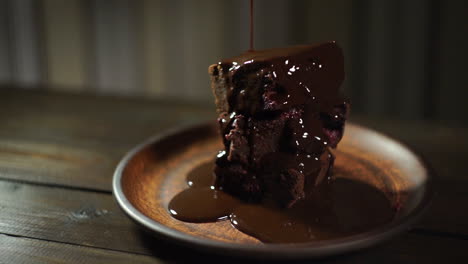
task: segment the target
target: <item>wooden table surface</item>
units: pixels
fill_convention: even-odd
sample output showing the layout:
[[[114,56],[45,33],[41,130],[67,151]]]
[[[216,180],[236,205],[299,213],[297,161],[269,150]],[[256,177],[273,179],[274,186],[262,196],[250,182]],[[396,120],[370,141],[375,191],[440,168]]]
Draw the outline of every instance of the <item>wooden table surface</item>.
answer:
[[[111,181],[114,168],[125,152],[148,137],[175,126],[214,118],[214,106],[210,104],[201,104],[155,100],[75,95],[18,90],[0,87],[0,263],[136,263],[193,262],[198,260],[218,262],[247,262],[242,259],[226,259],[215,252],[203,253],[179,247],[157,239],[147,234],[122,213],[114,200],[111,189]],[[440,263],[450,260],[466,261],[468,254],[468,173],[466,167],[468,163],[468,129],[432,123],[419,123],[394,120],[382,120],[353,116],[354,121],[386,133],[407,143],[426,158],[438,174],[435,180],[437,193],[429,211],[413,230],[380,246],[356,253],[324,260],[333,263],[377,262],[382,263],[407,263],[411,262]]]

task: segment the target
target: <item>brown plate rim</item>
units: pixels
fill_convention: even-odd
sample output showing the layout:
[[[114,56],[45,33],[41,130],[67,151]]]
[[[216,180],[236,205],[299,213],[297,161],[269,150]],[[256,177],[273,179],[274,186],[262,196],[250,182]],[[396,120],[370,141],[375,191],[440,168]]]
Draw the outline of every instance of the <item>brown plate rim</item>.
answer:
[[[112,186],[114,196],[121,209],[134,221],[152,232],[160,238],[166,239],[177,244],[204,251],[225,255],[231,255],[267,259],[290,259],[319,258],[336,255],[359,250],[378,244],[406,231],[417,221],[430,205],[433,198],[434,188],[432,181],[434,172],[424,159],[405,144],[375,130],[350,122],[346,126],[354,126],[397,144],[411,153],[420,162],[427,172],[424,197],[414,210],[407,215],[380,227],[358,234],[343,238],[300,244],[237,244],[207,239],[186,234],[170,228],[151,219],[135,208],[125,196],[121,183],[123,172],[129,161],[138,153],[148,146],[166,138],[190,130],[195,130],[214,125],[209,120],[201,123],[185,125],[168,130],[151,137],[127,152],[117,166],[114,172]]]

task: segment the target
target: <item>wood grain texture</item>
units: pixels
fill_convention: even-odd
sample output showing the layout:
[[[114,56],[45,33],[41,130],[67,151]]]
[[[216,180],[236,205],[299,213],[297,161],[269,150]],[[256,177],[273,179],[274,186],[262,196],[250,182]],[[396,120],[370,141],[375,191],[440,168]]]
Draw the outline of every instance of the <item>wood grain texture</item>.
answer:
[[[152,254],[151,244],[155,243],[153,239],[144,233],[120,211],[111,195],[81,191],[0,181],[0,233],[22,236],[32,237],[54,241],[147,254]],[[459,187],[458,191],[449,199],[445,198],[438,201],[426,216],[422,224],[417,226],[420,229],[431,230],[446,233],[453,233],[462,236],[468,236],[468,213],[464,210],[460,210],[453,214],[445,205],[450,204],[461,209],[468,200]],[[431,239],[438,239],[436,236]]]
[[[95,54],[94,62],[96,69],[96,73],[95,85],[97,85],[99,92],[114,94],[142,94],[141,73],[141,62],[138,57],[138,53],[140,47],[137,34],[138,30],[136,22],[135,1],[123,0],[118,0],[114,1],[91,1],[93,13],[94,30],[93,35]]]
[[[4,83],[11,82],[13,78],[12,77],[12,56],[13,52],[10,41],[10,36],[9,38],[11,28],[8,14],[10,13],[9,6],[9,1],[0,1],[0,62],[0,83]]]
[[[185,263],[199,261],[207,263],[266,263],[263,261],[219,256],[219,252],[198,252],[190,249],[164,244],[164,242],[147,239],[151,244],[148,251],[154,256],[141,255],[73,245],[20,237],[16,237],[0,234],[0,249],[2,253],[0,263],[103,263]],[[408,234],[391,241],[379,247],[353,254],[316,261],[313,263],[424,263],[445,263],[465,258],[468,241],[449,238]],[[310,261],[304,260],[287,263],[310,263]]]
[[[145,248],[141,241],[137,228],[127,217],[123,215],[115,203],[111,195],[31,185],[0,181],[0,233],[37,238],[61,242],[134,252],[145,253]]]
[[[73,190],[0,181],[0,233],[41,238],[55,241],[80,244],[142,253],[147,253],[147,245],[141,241],[143,235],[133,223],[120,211],[111,195]],[[437,199],[430,211],[418,227],[424,229],[458,234],[468,236],[468,213],[464,210],[456,211],[456,215],[447,208],[445,204],[450,204],[461,209],[468,200],[467,195],[462,193],[461,186],[457,192],[450,196],[445,196],[441,199]],[[119,240],[123,236],[126,240]]]
[[[0,235],[0,262],[11,259],[8,263],[60,262],[62,257],[72,263],[95,263],[112,262],[119,263],[114,254],[118,255],[123,264],[133,259],[137,262],[154,261],[135,255],[128,256],[104,249],[112,249],[156,256],[174,261],[180,254],[179,249],[144,233],[121,212],[110,194],[75,190],[60,187],[84,188],[108,192],[114,166],[123,153],[149,136],[177,125],[214,118],[213,105],[204,106],[170,99],[157,101],[142,99],[125,99],[117,97],[101,97],[29,91],[14,91],[5,86],[0,88],[0,178],[57,186],[51,187],[4,181],[0,181],[0,233],[102,248],[89,251],[81,247]],[[431,123],[402,122],[397,120],[361,119],[354,117],[357,121],[409,143],[431,163],[437,174],[436,180],[438,189],[433,205],[415,232],[403,236],[375,249],[327,261],[334,263],[351,263],[359,261],[394,263],[417,261],[436,263],[452,259],[466,257],[468,230],[468,212],[457,208],[466,208],[468,197],[464,187],[468,181],[466,165],[468,150],[467,129],[463,128]],[[215,252],[204,254],[194,252],[185,254],[186,260],[203,259],[216,261]]]
[[[468,95],[468,90],[466,86],[465,66],[468,59],[468,53],[464,52],[464,48],[468,46],[468,36],[466,27],[460,29],[459,25],[466,24],[466,15],[468,11],[468,6],[466,2],[462,1],[441,1],[439,9],[439,18],[440,20],[434,40],[438,46],[436,62],[436,69],[432,72],[435,76],[431,79],[436,83],[436,88],[432,107],[436,106],[434,110],[436,118],[443,120],[457,120],[468,126],[468,121],[466,117],[468,113],[468,105],[465,101]]]
[[[119,98],[103,98],[88,96],[69,96],[58,94],[45,95],[40,93],[14,92],[0,89],[0,103],[2,110],[0,114],[0,178],[15,179],[111,191],[110,181],[116,164],[126,151],[148,137],[171,127],[203,119],[213,114],[205,108],[193,104],[181,102],[176,103],[138,100],[130,100]]]
[[[435,179],[437,184],[448,183],[455,183],[468,182],[468,167],[465,165],[468,160],[468,138],[464,135],[468,134],[468,128],[459,126],[449,125],[443,123],[404,121],[392,119],[370,118],[365,118],[357,116],[351,116],[353,121],[379,131],[399,140],[413,149],[419,154],[423,156],[434,169],[436,173]]]
[[[87,74],[88,63],[87,59],[92,51],[86,48],[88,44],[85,19],[87,10],[84,5],[84,1],[76,0],[68,1],[44,0],[40,2],[43,20],[45,63],[47,75],[46,80],[53,88],[66,90],[77,91],[83,90],[89,81]]]
[[[57,93],[43,93],[0,89],[0,104],[2,108],[0,112],[0,178],[109,191],[113,171],[115,166],[125,152],[151,135],[175,126],[203,119],[214,118],[213,107],[174,101],[157,101],[138,99],[126,99],[115,97],[99,97],[83,95],[69,95]],[[467,235],[468,225],[459,220],[468,218],[463,211],[457,212],[458,217],[446,217],[448,209],[445,204],[462,205],[466,195],[463,191],[453,192],[454,187],[462,186],[468,181],[465,164],[468,153],[468,140],[463,140],[468,130],[440,125],[384,120],[355,118],[357,122],[365,124],[377,130],[384,131],[394,137],[410,143],[420,153],[424,156],[435,169],[439,188],[433,207],[434,212],[423,221],[426,227],[447,232],[462,231]]]
[[[370,13],[366,24],[367,38],[362,41],[367,44],[368,49],[365,63],[366,73],[363,80],[364,92],[361,96],[365,98],[362,106],[365,112],[380,115],[385,114],[389,112],[389,103],[386,99],[391,95],[392,88],[391,83],[392,79],[389,73],[390,69],[390,61],[392,57],[389,51],[393,44],[391,41],[392,37],[389,33],[392,27],[392,11],[394,7],[394,2],[380,0],[376,1],[368,1]]]
[[[11,68],[13,81],[24,87],[31,88],[36,88],[38,84],[41,80],[43,69],[41,69],[41,60],[40,47],[41,43],[40,28],[37,21],[40,20],[40,15],[37,11],[37,1],[25,0],[21,1],[3,1],[5,2],[9,2],[9,8],[7,8],[8,15],[7,17],[11,20],[7,24],[10,28],[10,36],[6,38],[10,43],[11,50],[10,53],[12,66]]]
[[[138,21],[141,32],[143,51],[144,55],[142,59],[144,67],[143,69],[144,85],[146,92],[150,95],[161,95],[168,87],[165,82],[164,77],[162,73],[164,65],[163,60],[162,61],[164,51],[162,46],[163,40],[162,36],[163,28],[163,16],[164,12],[162,9],[162,0],[145,0],[139,2],[137,5],[137,9],[139,16]]]
[[[86,247],[69,245],[58,243],[25,238],[14,237],[0,234],[0,249],[1,255],[0,263],[34,263],[38,264],[45,263],[65,263],[69,264],[80,263],[87,263],[91,264],[104,263],[164,263],[163,261],[153,257],[106,250]]]
[[[148,247],[154,241],[139,230],[118,208],[111,195],[102,193],[96,193],[34,185],[0,181],[0,233],[40,238],[55,241],[148,254],[152,252]],[[462,208],[468,199],[461,186],[457,189],[449,186],[445,194],[450,190],[451,196],[445,195],[436,201],[423,222],[418,228],[433,231],[458,234],[460,236],[468,236],[468,213],[464,210],[456,211],[456,215],[445,206],[449,203],[456,208]],[[173,173],[180,172],[187,169],[182,167]],[[181,181],[178,185],[184,185]]]
[[[28,180],[72,186],[94,188],[101,190],[110,190],[110,181],[113,167],[127,150],[158,132],[186,123],[215,118],[214,106],[210,104],[203,105],[170,99],[162,100],[127,99],[116,97],[99,97],[84,95],[69,95],[58,93],[45,93],[9,90],[7,86],[0,86],[0,137],[2,142],[10,143],[7,155],[11,158],[11,142],[15,145],[13,151],[30,152],[36,151],[43,155],[50,155],[53,149],[64,148],[60,153],[68,152],[73,156],[92,153],[83,159],[88,160],[99,156],[105,161],[88,166],[87,174],[75,177],[78,172],[70,170],[63,175],[42,173],[40,168],[23,163],[27,171],[36,175],[35,177],[27,177],[20,173],[4,174],[0,177]],[[356,122],[385,133],[408,144],[425,157],[435,169],[439,182],[468,182],[466,163],[468,155],[468,141],[464,135],[468,134],[468,129],[441,124],[414,122],[405,122],[397,120],[372,118],[362,118],[351,116]],[[0,149],[0,160],[4,158]]]

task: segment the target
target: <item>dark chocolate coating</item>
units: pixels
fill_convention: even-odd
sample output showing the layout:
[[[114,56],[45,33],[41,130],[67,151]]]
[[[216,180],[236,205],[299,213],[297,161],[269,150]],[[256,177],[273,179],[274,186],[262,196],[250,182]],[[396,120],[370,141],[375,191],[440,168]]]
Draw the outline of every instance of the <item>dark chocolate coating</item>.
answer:
[[[333,42],[316,45],[308,45],[260,51],[249,51],[240,56],[228,59],[210,67],[209,71],[212,77],[212,88],[216,98],[217,109],[220,115],[220,129],[225,146],[225,155],[220,156],[216,166],[216,186],[244,200],[255,201],[269,198],[282,206],[289,207],[306,196],[308,190],[319,184],[328,182],[329,169],[333,163],[333,158],[328,149],[336,147],[343,134],[344,126],[349,110],[349,105],[340,94],[339,89],[344,77],[344,66],[342,50]]]

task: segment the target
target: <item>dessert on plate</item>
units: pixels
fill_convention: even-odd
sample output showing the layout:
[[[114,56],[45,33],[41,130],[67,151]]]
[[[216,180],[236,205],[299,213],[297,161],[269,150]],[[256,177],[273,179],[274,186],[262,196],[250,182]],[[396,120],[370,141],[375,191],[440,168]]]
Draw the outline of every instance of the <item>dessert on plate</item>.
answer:
[[[173,197],[168,206],[168,210],[174,218],[188,222],[211,222],[227,220],[238,230],[267,243],[300,243],[337,238],[359,233],[388,222],[393,218],[395,211],[384,193],[358,181],[354,181],[340,175],[354,173],[340,166],[336,172],[332,172],[335,158],[333,152],[342,138],[350,106],[340,93],[340,87],[344,78],[344,66],[342,50],[333,42],[248,52],[236,57],[227,59],[208,67],[218,115],[218,128],[222,138],[223,146],[215,161],[201,164],[190,172],[187,178],[188,188]]]
[[[250,51],[210,66],[211,86],[215,99],[220,133],[225,147],[217,156],[215,170],[215,184],[217,188],[242,200],[250,202],[271,201],[279,206],[288,208],[313,193],[317,186],[330,183],[334,157],[330,149],[335,148],[341,139],[349,110],[349,104],[341,95],[339,89],[344,77],[343,53],[334,41],[316,45],[306,45],[257,51]]]

